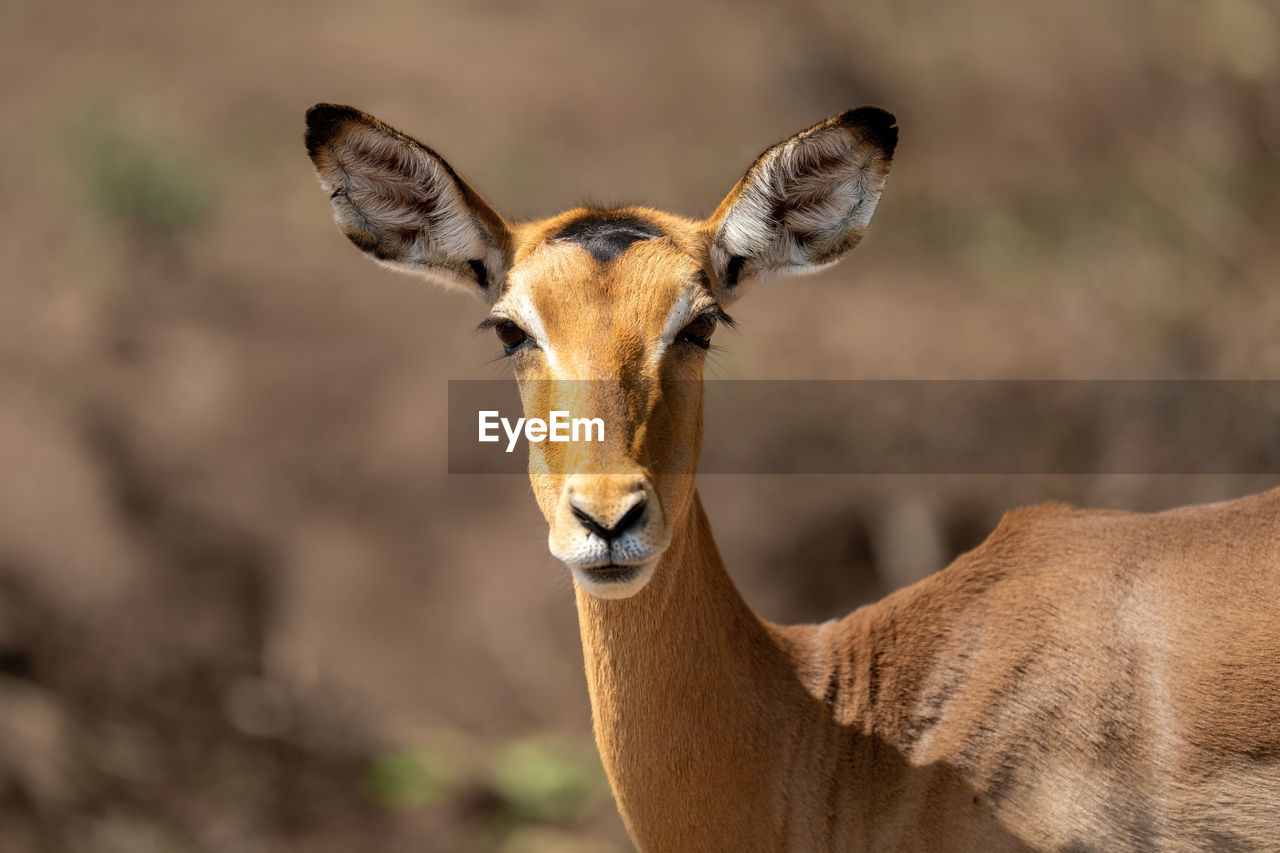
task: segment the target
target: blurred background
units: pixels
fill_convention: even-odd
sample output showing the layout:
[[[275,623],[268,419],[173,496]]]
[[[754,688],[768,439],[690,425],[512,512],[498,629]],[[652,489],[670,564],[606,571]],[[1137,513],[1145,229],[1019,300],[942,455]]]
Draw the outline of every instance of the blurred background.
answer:
[[[721,334],[709,374],[719,378],[1280,378],[1280,13],[1270,0],[1063,2],[868,0],[651,2],[104,3],[9,0],[0,7],[0,583],[0,852],[629,851],[595,756],[569,578],[546,553],[544,525],[523,478],[448,476],[444,436],[447,380],[502,376],[492,336],[473,334],[482,307],[372,266],[337,232],[302,146],[303,111],[318,100],[357,105],[430,144],[510,218],[545,216],[582,202],[642,202],[688,215],[707,215],[763,147],[853,104],[880,104],[898,114],[902,135],[894,172],[870,235],[846,263],[817,277],[772,282],[735,307],[739,330]],[[1275,484],[1263,477],[720,477],[705,478],[701,493],[734,577],[759,613],[783,621],[826,620],[925,574],[981,540],[1007,508],[1045,498],[1147,510],[1244,494]]]

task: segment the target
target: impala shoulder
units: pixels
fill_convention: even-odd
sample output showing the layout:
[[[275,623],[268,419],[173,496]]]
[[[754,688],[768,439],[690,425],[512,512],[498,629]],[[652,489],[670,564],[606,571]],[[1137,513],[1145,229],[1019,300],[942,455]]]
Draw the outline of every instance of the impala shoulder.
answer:
[[[1083,510],[1067,503],[1049,502],[1007,510],[986,540],[971,553],[975,557],[979,557],[987,560],[1016,561],[1023,555],[1046,552],[1059,553],[1077,550],[1083,540],[1088,538],[1090,528],[1098,517],[1098,511]]]
[[[1050,530],[1063,521],[1076,518],[1088,512],[1068,503],[1053,501],[1033,505],[1020,507],[1006,511],[988,541],[1024,533]]]
[[[1052,502],[1008,510],[984,542],[955,560],[939,577],[941,587],[960,600],[1018,593],[1035,598],[1054,595],[1065,584],[1071,588],[1096,573],[1113,571],[1117,565],[1131,565],[1140,559],[1142,515],[1115,510],[1081,509],[1068,504]],[[973,595],[960,595],[966,589]]]

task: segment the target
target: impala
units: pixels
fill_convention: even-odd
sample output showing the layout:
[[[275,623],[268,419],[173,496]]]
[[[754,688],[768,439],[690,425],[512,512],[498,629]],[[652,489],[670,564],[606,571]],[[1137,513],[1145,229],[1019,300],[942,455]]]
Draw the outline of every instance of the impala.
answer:
[[[700,222],[645,208],[577,209],[540,221],[517,223],[502,218],[431,149],[354,108],[320,104],[307,113],[306,146],[341,231],[377,262],[480,297],[519,382],[526,417],[544,416],[555,406],[603,417],[603,441],[530,444],[530,475],[538,504],[549,524],[549,549],[572,572],[597,744],[623,820],[643,851],[1280,850],[1280,490],[1220,504],[1145,515],[1048,505],[1009,512],[985,542],[939,573],[841,619],[818,625],[778,626],[762,620],[743,602],[721,561],[695,487],[694,472],[702,440],[700,383],[708,342],[730,306],[764,275],[809,271],[834,263],[860,242],[881,197],[898,136],[893,115],[867,106],[830,118],[763,152],[710,217]],[[557,387],[576,388],[566,406]]]

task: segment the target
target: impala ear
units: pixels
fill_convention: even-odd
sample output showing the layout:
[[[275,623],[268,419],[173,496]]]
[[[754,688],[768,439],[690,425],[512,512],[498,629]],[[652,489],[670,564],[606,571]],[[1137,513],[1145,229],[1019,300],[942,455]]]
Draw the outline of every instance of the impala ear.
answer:
[[[352,107],[319,104],[307,111],[306,147],[323,188],[328,193],[335,220],[349,239],[378,262],[477,295],[490,304],[498,297],[510,262],[511,240],[506,222],[431,149]]]
[[[858,243],[872,219],[890,168],[898,137],[895,116],[875,107],[861,107],[826,120],[763,152],[707,222],[712,232],[711,259],[724,303],[739,297],[747,281],[768,273],[807,273],[838,261]]]

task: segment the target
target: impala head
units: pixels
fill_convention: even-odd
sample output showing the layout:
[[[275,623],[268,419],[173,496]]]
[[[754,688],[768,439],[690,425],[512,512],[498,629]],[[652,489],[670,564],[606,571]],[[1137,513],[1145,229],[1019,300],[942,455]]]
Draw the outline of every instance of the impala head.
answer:
[[[518,224],[504,220],[432,150],[356,109],[320,104],[308,112],[306,145],[341,230],[377,262],[474,295],[490,307],[483,325],[492,328],[513,364],[527,417],[543,417],[554,408],[605,420],[604,441],[530,444],[530,473],[537,501],[550,526],[549,546],[587,592],[605,598],[629,597],[644,586],[692,501],[701,437],[701,376],[710,339],[717,326],[731,322],[725,310],[764,274],[809,272],[836,262],[857,244],[871,220],[887,176],[898,134],[892,115],[875,108],[851,109],[764,151],[708,220],[691,220],[644,208],[577,209],[546,220]]]

